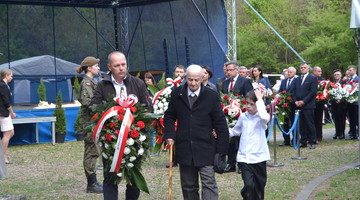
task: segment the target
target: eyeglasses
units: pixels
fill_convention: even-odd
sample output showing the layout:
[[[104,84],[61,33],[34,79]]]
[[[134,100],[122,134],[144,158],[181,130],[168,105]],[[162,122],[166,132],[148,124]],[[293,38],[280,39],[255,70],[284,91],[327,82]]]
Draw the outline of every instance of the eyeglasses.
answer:
[[[306,69],[308,67],[300,67],[300,69]]]

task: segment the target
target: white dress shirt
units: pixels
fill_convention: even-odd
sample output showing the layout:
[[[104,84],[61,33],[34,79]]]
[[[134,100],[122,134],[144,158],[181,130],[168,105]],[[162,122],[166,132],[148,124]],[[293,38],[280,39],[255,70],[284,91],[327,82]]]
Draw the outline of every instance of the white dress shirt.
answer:
[[[124,94],[127,98],[127,92],[126,87],[124,83],[124,81],[120,84],[117,82],[116,81],[113,76],[114,75],[111,75],[111,79],[115,89],[116,93],[116,97],[121,97],[121,94]]]
[[[270,119],[270,115],[267,113],[264,101],[262,99],[255,102],[258,111],[256,114],[252,115],[247,112],[243,113],[239,118],[236,124],[233,128],[229,130],[230,134],[230,137],[236,136],[240,136],[239,148],[237,154],[237,162],[241,162],[249,164],[253,164],[262,162],[270,160],[270,154],[268,146],[266,139],[265,132],[268,123]]]

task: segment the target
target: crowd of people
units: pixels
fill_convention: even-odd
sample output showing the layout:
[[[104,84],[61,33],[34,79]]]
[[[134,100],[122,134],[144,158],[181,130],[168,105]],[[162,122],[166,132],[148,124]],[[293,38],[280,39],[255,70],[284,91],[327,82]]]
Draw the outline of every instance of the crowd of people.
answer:
[[[214,161],[215,154],[219,154],[222,159],[226,159],[225,173],[237,172],[241,174],[244,186],[241,190],[241,194],[244,199],[264,199],[264,191],[267,179],[266,162],[271,159],[266,139],[267,125],[270,119],[268,102],[264,101],[264,93],[260,90],[253,87],[253,83],[257,83],[276,92],[289,92],[293,100],[290,114],[285,117],[285,125],[284,130],[288,131],[293,123],[295,110],[300,110],[300,147],[314,149],[322,140],[322,127],[325,104],[315,99],[318,87],[318,81],[323,80],[321,68],[316,66],[311,69],[309,65],[305,63],[300,64],[298,76],[296,67],[289,67],[282,72],[283,79],[272,87],[261,66],[247,67],[238,65],[236,61],[225,62],[223,67],[224,77],[220,78],[216,84],[210,83],[213,73],[208,66],[191,65],[186,68],[181,65],[176,65],[174,69],[174,77],[182,78],[180,85],[172,90],[168,108],[164,115],[164,139],[167,145],[174,145],[175,149],[173,166],[179,165],[183,198],[187,200],[206,199],[219,199],[219,193],[215,178]],[[154,77],[150,72],[146,73],[143,80],[129,74],[125,54],[116,51],[109,54],[107,66],[109,70],[97,84],[93,77],[99,74],[99,59],[92,57],[86,57],[77,69],[78,73],[86,73],[81,83],[79,99],[82,105],[79,113],[84,131],[90,122],[91,114],[90,106],[99,104],[113,96],[119,97],[123,95],[134,94],[148,109],[152,109],[151,96],[147,84],[159,88]],[[103,167],[104,180],[102,185],[97,181],[95,165],[99,154],[99,149],[92,139],[91,132],[85,130],[84,151],[84,169],[87,180],[87,193],[103,193],[104,200],[111,200],[118,199],[118,187],[112,178],[108,165]],[[0,88],[1,92],[0,113],[0,126],[4,135],[2,141],[2,150],[0,154],[5,163],[10,163],[7,156],[7,147],[8,141],[14,133],[11,119],[16,116],[9,103],[10,96],[8,84],[12,79],[12,71],[3,71],[1,75]],[[351,103],[330,101],[332,115],[334,119],[336,132],[333,139],[345,139],[345,125],[347,117],[350,124],[349,139],[358,140],[358,102]],[[219,98],[221,94],[233,93],[246,98],[246,112],[241,115],[234,127],[229,128]],[[334,70],[333,77],[335,83],[343,83],[347,81],[358,81],[355,66],[349,66],[344,79],[340,70]],[[126,199],[138,199],[140,192],[133,179],[126,183]],[[284,142],[280,146],[292,146],[290,135],[284,135]],[[103,157],[103,165],[107,163]],[[200,177],[201,187],[199,185]]]

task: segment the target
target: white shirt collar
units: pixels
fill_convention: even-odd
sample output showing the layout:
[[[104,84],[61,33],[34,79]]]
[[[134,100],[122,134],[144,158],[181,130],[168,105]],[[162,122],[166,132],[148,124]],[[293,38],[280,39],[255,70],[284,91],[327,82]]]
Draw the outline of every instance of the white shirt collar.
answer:
[[[188,88],[187,89],[188,95],[194,96],[192,95],[196,94],[194,95],[199,96],[200,91],[201,87],[200,85],[199,89],[193,92]]]

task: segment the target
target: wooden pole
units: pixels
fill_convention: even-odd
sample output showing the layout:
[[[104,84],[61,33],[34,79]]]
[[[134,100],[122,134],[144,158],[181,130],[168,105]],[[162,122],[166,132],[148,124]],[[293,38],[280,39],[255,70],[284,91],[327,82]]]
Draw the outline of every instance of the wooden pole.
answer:
[[[171,200],[172,198],[172,171],[173,155],[173,145],[170,145],[169,160],[169,176],[168,191],[168,200]]]

